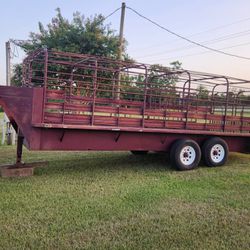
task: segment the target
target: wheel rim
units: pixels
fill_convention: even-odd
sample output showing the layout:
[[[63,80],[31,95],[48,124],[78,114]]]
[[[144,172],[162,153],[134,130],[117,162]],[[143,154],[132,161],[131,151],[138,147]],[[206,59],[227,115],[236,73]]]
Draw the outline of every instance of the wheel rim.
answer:
[[[224,147],[220,144],[216,144],[211,148],[210,155],[210,156],[213,162],[218,163],[220,163],[222,160],[223,162],[223,160],[225,156],[225,151]]]
[[[186,146],[181,150],[180,155],[180,160],[182,163],[183,164],[187,166],[192,164],[195,161],[196,157],[196,152],[194,148],[190,146]]]

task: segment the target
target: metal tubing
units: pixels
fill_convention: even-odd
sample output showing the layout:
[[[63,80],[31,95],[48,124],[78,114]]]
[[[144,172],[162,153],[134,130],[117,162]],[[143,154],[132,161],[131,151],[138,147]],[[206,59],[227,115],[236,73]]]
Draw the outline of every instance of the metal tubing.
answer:
[[[96,94],[97,88],[96,90],[97,82],[97,68],[96,70],[95,68],[93,79],[93,90],[94,88],[93,96],[92,111],[91,124],[93,127],[94,123],[94,117],[95,107],[96,101],[95,103],[96,98]],[[98,65],[97,60],[95,60],[95,61],[95,63],[96,69]]]
[[[145,73],[144,88],[144,93],[143,100],[144,98],[143,104],[142,121],[142,127],[144,128],[145,113],[146,109],[147,92],[148,84],[148,71],[146,65],[145,67]]]
[[[190,95],[191,81],[191,76],[189,72],[185,72],[188,74],[188,93],[187,102],[186,111],[186,115],[185,128],[189,127],[188,126],[188,115],[189,109]]]
[[[226,125],[227,112],[228,108],[229,93],[229,82],[227,78],[225,76],[224,80],[225,79],[227,84],[226,88],[227,86],[226,93],[226,100],[225,109],[224,122],[223,127],[223,131],[225,131]]]
[[[44,50],[44,76],[43,91],[44,89],[43,94],[43,103],[42,116],[42,120],[44,123],[45,109],[46,100],[47,84],[47,79],[48,75],[47,77],[48,63],[48,51],[46,47]]]

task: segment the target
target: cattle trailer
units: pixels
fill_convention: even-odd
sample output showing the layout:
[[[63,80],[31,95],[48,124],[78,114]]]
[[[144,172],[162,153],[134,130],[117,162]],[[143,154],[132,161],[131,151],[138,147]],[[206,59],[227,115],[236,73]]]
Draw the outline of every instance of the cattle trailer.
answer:
[[[164,67],[160,65],[150,65],[129,61],[122,61],[90,55],[70,53],[44,49],[39,49],[28,55],[23,62],[22,87],[0,86],[0,103],[18,134],[16,165],[11,166],[20,169],[23,165],[21,160],[23,143],[29,150],[53,150],[78,151],[87,150],[130,151],[134,154],[145,154],[149,151],[169,152],[171,162],[180,170],[190,170],[198,167],[201,157],[207,166],[220,166],[226,162],[229,151],[238,152],[249,152],[250,124],[250,81],[218,75]]]

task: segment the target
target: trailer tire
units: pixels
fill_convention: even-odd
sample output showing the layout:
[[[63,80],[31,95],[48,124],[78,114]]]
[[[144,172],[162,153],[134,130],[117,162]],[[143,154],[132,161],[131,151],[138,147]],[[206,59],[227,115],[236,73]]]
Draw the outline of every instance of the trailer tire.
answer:
[[[222,139],[218,137],[214,137],[207,140],[202,147],[202,156],[204,161],[207,166],[212,167],[221,166],[225,164],[228,158],[228,155],[229,151],[227,143]]]
[[[201,151],[199,146],[195,141],[187,139],[180,139],[175,142],[172,146],[170,152],[170,158],[171,164],[175,166],[178,170],[191,170],[197,168],[201,158]]]
[[[134,155],[145,155],[149,152],[147,151],[135,151],[133,150],[130,152]]]

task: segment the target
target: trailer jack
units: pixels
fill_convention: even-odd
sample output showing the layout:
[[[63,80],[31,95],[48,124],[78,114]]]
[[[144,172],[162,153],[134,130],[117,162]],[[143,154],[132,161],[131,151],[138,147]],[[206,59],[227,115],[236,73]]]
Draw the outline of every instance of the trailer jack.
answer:
[[[16,158],[16,162],[13,164],[0,166],[0,171],[1,175],[3,178],[12,177],[25,177],[32,176],[34,172],[34,168],[43,165],[44,165],[48,162],[38,162],[26,163],[22,162],[23,145],[24,139],[24,138],[21,132],[19,130],[18,134],[17,143]]]

